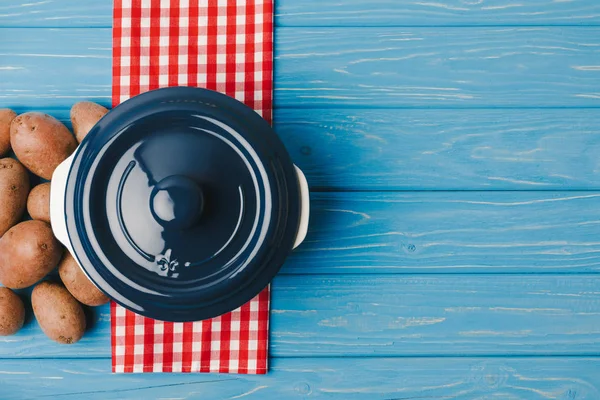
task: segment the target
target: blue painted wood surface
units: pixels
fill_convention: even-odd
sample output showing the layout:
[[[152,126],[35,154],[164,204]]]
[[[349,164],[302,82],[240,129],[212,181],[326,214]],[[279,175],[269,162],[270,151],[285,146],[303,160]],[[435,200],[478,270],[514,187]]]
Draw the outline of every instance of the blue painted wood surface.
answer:
[[[317,108],[342,106],[363,108],[418,107],[429,108],[536,107],[600,107],[600,94],[598,84],[600,80],[600,27],[575,27],[437,28],[281,28],[277,29],[275,44],[275,107],[280,108]],[[6,79],[1,83],[2,100],[16,107],[28,107],[42,100],[46,106],[59,106],[85,97],[108,105],[111,93],[111,29],[46,29],[0,28],[0,53]],[[71,72],[68,80],[62,72],[67,69]]]
[[[600,25],[600,4],[594,0],[530,0],[518,2],[511,0],[438,0],[434,1],[412,0],[374,0],[366,2],[362,0],[277,0],[275,4],[275,26],[338,26],[342,27],[355,26],[502,26],[510,25],[541,26],[557,26]],[[112,5],[109,1],[85,2],[78,0],[43,0],[24,2],[11,0],[3,2],[0,6],[0,26],[25,27],[111,27]]]
[[[306,0],[302,1],[282,0],[276,8],[279,26],[449,26],[496,26],[525,25],[529,26],[544,25],[596,25],[600,23],[600,4],[592,0],[572,0],[568,1],[540,0],[515,1],[511,0],[377,0],[372,1],[352,0],[337,1],[333,0]]]
[[[292,255],[273,285],[271,372],[266,376],[176,374],[110,375],[109,314],[105,306],[90,312],[91,327],[80,344],[65,347],[49,342],[32,318],[18,335],[0,339],[0,399],[41,398],[139,399],[162,398],[256,399],[319,398],[364,399],[433,398],[600,399],[600,280],[598,276],[600,240],[600,4],[595,0],[554,1],[550,0],[446,0],[276,1],[276,127],[296,163],[306,170],[312,192],[313,217],[307,241]],[[0,4],[0,106],[24,111],[41,109],[66,121],[71,104],[81,99],[110,103],[111,5],[109,1],[42,0],[29,2],[6,0]]]
[[[600,385],[597,378],[600,373],[600,357],[563,358],[546,357],[540,358],[348,358],[341,359],[301,358],[273,359],[267,376],[207,374],[170,374],[143,376],[110,375],[110,360],[63,360],[59,363],[48,360],[39,360],[23,363],[15,360],[3,361],[0,371],[3,400],[36,400],[41,398],[101,400],[110,399],[283,399],[297,400],[304,399],[386,400],[395,399],[489,399],[496,398],[518,400],[576,399],[593,400],[600,398]]]
[[[334,276],[310,275],[279,276],[273,281],[273,303],[270,324],[270,355],[277,357],[422,356],[585,355],[600,354],[600,280],[594,275],[505,275],[489,274],[421,276],[393,274],[380,275],[340,273]],[[45,357],[68,358],[109,357],[109,309],[105,306],[94,310],[93,326],[80,342],[72,346],[53,344],[45,337],[36,322],[31,320],[19,335],[0,339],[0,357],[21,359]]]

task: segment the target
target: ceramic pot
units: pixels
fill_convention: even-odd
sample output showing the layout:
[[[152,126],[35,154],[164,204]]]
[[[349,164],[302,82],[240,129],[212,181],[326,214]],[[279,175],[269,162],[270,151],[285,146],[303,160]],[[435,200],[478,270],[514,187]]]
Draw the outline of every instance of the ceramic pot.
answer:
[[[175,87],[155,90],[136,96],[113,109],[94,127],[75,152],[57,168],[53,176],[51,191],[51,216],[53,232],[72,254],[90,280],[113,300],[138,314],[165,321],[195,321],[214,317],[238,308],[265,288],[279,270],[290,252],[302,242],[306,235],[309,215],[309,193],[305,176],[292,162],[283,144],[267,122],[251,109],[234,99],[213,91],[197,88]]]

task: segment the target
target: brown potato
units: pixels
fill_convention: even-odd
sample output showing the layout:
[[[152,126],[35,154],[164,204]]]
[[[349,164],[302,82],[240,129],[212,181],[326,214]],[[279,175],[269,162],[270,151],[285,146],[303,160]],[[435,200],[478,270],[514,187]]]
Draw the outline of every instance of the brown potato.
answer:
[[[45,179],[50,180],[54,171],[59,164],[71,155],[77,146],[76,140],[66,127],[58,120],[46,114],[35,112],[28,112],[18,116],[12,121],[10,134],[11,146],[17,157],[27,168],[35,174]]]
[[[29,194],[27,201],[27,210],[31,218],[49,223],[50,223],[50,182],[46,182],[38,185],[33,188]]]
[[[62,247],[53,235],[50,225],[42,221],[31,220],[20,223],[9,230],[0,240],[0,282],[5,286],[15,289],[25,288],[32,285],[47,275],[58,263],[62,255]]]
[[[0,336],[14,335],[23,326],[25,317],[25,309],[22,301],[17,294],[16,294],[11,290],[5,287],[0,287]]]
[[[3,235],[20,220],[24,212],[30,188],[29,176],[24,166],[18,161],[11,158],[0,159],[0,237]]]
[[[83,101],[75,104],[71,109],[70,116],[73,128],[77,140],[80,144],[85,137],[93,127],[108,111],[106,108],[96,103],[87,101]]]
[[[66,250],[60,263],[58,269],[60,277],[65,286],[72,295],[80,302],[89,306],[98,306],[108,302],[109,298],[94,285],[85,274],[72,256],[72,255]]]
[[[80,340],[84,333],[86,326],[86,321],[84,312],[82,307],[77,301],[66,289],[63,285],[53,282],[45,281],[40,283],[33,289],[31,298],[34,314],[43,332],[51,339],[62,344],[73,344]]]
[[[8,109],[0,109],[0,156],[4,156],[11,148],[10,143],[10,128],[12,120],[18,115],[12,110]]]

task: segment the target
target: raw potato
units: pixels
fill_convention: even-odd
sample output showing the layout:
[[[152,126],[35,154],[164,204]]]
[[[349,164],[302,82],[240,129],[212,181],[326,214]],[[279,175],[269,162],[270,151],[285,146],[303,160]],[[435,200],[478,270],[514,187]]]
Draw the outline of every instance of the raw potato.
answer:
[[[15,334],[23,326],[25,317],[25,310],[24,305],[19,296],[9,289],[5,287],[0,287],[0,336],[6,336]]]
[[[18,116],[12,121],[10,134],[11,146],[17,157],[27,168],[35,174],[45,179],[50,180],[54,171],[59,164],[71,155],[77,146],[76,140],[66,127],[58,120],[46,114],[35,112],[28,112]]]
[[[0,156],[4,156],[10,149],[10,128],[12,120],[18,115],[13,111],[9,109],[0,109]]]
[[[50,223],[50,182],[46,182],[38,185],[33,188],[29,194],[27,201],[27,210],[31,218],[49,223]]]
[[[30,188],[29,176],[24,166],[19,162],[11,158],[4,158],[0,160],[0,237],[6,233],[9,229],[19,222],[25,209]]]
[[[80,144],[93,127],[109,110],[104,107],[94,102],[83,101],[75,104],[70,111],[70,115],[73,128],[77,140]]]
[[[80,302],[89,306],[98,306],[107,303],[109,300],[89,279],[81,269],[75,260],[68,251],[65,251],[63,258],[60,263],[58,269],[60,277],[62,281],[70,293]]]
[[[73,344],[80,340],[84,333],[86,326],[85,314],[82,307],[72,295],[67,290],[64,286],[58,283],[45,281],[37,285],[32,292],[31,300],[34,314],[43,332],[51,339],[59,343],[66,344]]]
[[[25,288],[32,285],[47,275],[58,263],[62,255],[62,247],[53,235],[50,225],[42,221],[31,220],[20,223],[9,230],[0,240],[0,282],[5,286],[15,289]]]

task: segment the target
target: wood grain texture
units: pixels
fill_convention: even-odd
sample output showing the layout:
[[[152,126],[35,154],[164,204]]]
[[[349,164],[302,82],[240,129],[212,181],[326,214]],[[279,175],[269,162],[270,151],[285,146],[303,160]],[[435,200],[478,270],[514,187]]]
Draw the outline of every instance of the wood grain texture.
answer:
[[[599,189],[600,184],[600,109],[523,110],[465,110],[423,110],[411,109],[389,110],[333,109],[306,110],[300,109],[278,109],[275,113],[275,129],[283,140],[293,159],[306,172],[312,189],[357,190],[505,190]]]
[[[5,0],[0,5],[0,27],[7,27],[79,27],[112,27],[112,1],[100,1],[58,0]]]
[[[373,1],[349,0],[340,1],[330,0],[307,0],[301,1],[281,0],[276,2],[276,20],[280,26],[424,26],[435,25],[439,26],[516,25],[597,25],[600,21],[600,4],[593,0],[556,1],[552,0],[530,0],[519,2],[508,0],[437,0],[433,1],[413,0],[377,0]]]
[[[276,34],[275,85],[275,103],[278,108],[321,108],[347,106],[362,108],[385,107],[458,108],[521,107],[600,107],[600,27],[509,28],[412,28],[332,29],[280,28]],[[111,29],[12,29],[0,29],[0,36],[9,38],[0,43],[0,105],[15,107],[65,107],[80,99],[90,99],[107,105],[110,99]]]
[[[600,279],[595,275],[459,275],[418,276],[384,275],[339,275],[335,276],[298,275],[277,277],[273,282],[270,355],[277,357],[418,356],[595,355],[600,354]],[[58,357],[71,358],[110,357],[109,308],[105,306],[97,308],[90,331],[75,345],[66,346],[53,343],[45,337],[35,321],[30,321],[17,335],[0,339],[0,358],[37,358]]]
[[[271,355],[280,356],[286,355],[307,356],[311,355],[332,356],[349,355],[364,356],[387,355],[506,355],[597,354],[600,349],[600,303],[599,298],[600,280],[593,276],[512,276],[474,275],[419,277],[357,275],[326,277],[313,276],[299,277],[283,277],[275,282],[272,311]]]
[[[111,102],[111,84],[112,46],[111,29],[38,29],[17,28],[13,29],[0,29],[0,74],[0,107],[18,108],[27,107],[51,107],[58,106],[69,109],[75,102],[86,99],[109,106]]]
[[[520,3],[508,0],[443,0],[433,1],[411,0],[378,0],[367,2],[356,0],[335,1],[331,0],[277,0],[275,4],[275,22],[277,26],[410,26],[437,25],[441,26],[488,25],[596,25],[600,23],[600,6],[596,0],[575,0],[565,1],[543,0],[528,0]],[[112,3],[108,1],[84,2],[77,0],[45,0],[41,1],[11,1],[0,4],[0,27],[110,27],[112,22]]]
[[[600,267],[598,232],[600,221],[600,194],[592,192],[433,192],[407,193],[326,193],[312,195],[312,211],[309,233],[305,242],[293,253],[283,270],[286,274],[395,273],[514,273],[583,272],[598,271]]]
[[[600,105],[598,86],[600,79],[600,28],[434,28],[315,29],[287,28],[278,30],[276,49],[276,72],[275,99],[278,107],[322,107],[345,105],[357,107],[569,107]]]
[[[3,361],[0,373],[0,386],[3,400],[20,400],[45,398],[102,400],[163,399],[310,399],[378,400],[403,399],[481,399],[496,398],[521,400],[594,400],[600,397],[600,358],[446,358],[442,359],[420,358],[395,358],[361,359],[349,358],[345,359],[271,359],[271,370],[267,376],[211,374],[163,374],[111,375],[109,360],[77,360]]]

